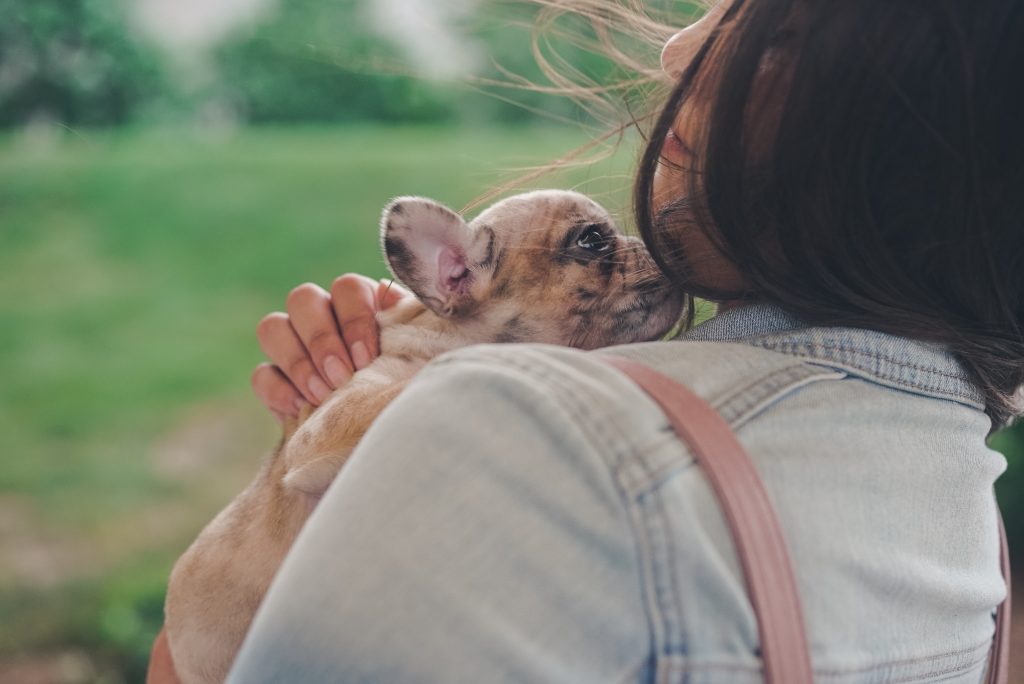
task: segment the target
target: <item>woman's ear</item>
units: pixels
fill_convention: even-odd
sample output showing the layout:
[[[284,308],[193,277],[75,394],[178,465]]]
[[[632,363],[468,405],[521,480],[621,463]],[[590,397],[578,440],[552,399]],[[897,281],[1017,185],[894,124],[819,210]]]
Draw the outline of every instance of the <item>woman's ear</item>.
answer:
[[[381,236],[385,255],[393,275],[413,291],[422,302],[439,315],[450,316],[464,312],[474,300],[471,290],[475,275],[466,256],[474,244],[475,233],[460,215],[448,208],[430,199],[415,197],[401,197],[392,201],[384,210],[381,225]]]

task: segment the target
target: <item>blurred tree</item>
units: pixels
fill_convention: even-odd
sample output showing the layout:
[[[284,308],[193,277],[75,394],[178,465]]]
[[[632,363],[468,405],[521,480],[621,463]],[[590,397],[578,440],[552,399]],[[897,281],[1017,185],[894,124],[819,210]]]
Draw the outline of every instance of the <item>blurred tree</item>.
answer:
[[[451,118],[454,110],[450,100],[437,85],[417,79],[408,69],[403,70],[394,58],[395,48],[366,29],[358,0],[282,0],[270,18],[245,34],[236,35],[218,48],[213,59],[225,95],[243,119],[256,123],[275,122],[330,122],[360,120],[393,121],[438,121]]]
[[[181,57],[140,38],[126,20],[124,0],[0,0],[0,126],[22,125],[38,116],[77,126],[111,126],[179,113],[189,117],[213,104],[243,122],[268,123],[371,121],[438,122],[456,119],[510,122],[538,119],[586,119],[584,109],[570,99],[525,84],[550,85],[531,48],[537,6],[523,1],[485,3],[456,29],[482,48],[484,63],[454,82],[423,80],[403,49],[371,26],[366,0],[281,0],[258,22],[234,30],[208,54]],[[566,36],[586,36],[591,29],[580,20],[564,16],[550,31],[540,50],[558,71],[572,72],[575,79],[605,84],[624,75],[612,62]]]
[[[107,125],[124,123],[132,119],[141,104],[170,88],[165,78],[158,55],[133,41],[124,27],[121,4],[115,0],[0,0],[0,112],[0,125],[7,126],[23,123],[39,117],[54,119],[70,125]]]
[[[1024,421],[1019,421],[1014,425],[992,436],[990,446],[1006,455],[1008,464],[1007,471],[997,480],[996,487],[997,495],[1002,512],[1012,553],[1017,563],[1024,562],[1024,498],[1021,494],[1024,489]]]

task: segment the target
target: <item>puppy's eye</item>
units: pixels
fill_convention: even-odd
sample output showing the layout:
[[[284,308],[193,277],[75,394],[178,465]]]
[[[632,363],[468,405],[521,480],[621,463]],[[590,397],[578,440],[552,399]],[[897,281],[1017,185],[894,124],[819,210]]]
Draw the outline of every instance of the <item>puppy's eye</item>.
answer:
[[[589,226],[583,230],[576,242],[578,246],[591,252],[602,253],[607,251],[613,247],[614,243],[614,238],[605,235],[598,226]]]

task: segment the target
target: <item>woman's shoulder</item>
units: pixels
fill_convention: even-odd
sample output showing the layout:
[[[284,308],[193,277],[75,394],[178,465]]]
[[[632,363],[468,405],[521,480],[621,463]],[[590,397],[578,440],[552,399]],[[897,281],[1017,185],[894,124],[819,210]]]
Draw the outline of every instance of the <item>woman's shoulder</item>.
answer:
[[[415,390],[419,410],[436,413],[438,421],[470,422],[484,429],[507,429],[558,432],[564,445],[576,444],[602,456],[614,467],[671,439],[667,419],[657,405],[637,385],[605,360],[606,355],[626,357],[640,362],[686,386],[720,410],[730,422],[741,415],[733,409],[766,405],[767,395],[757,402],[748,401],[752,393],[763,395],[769,386],[778,394],[780,379],[788,388],[794,381],[814,375],[836,377],[834,371],[809,366],[790,356],[747,345],[723,342],[670,341],[627,345],[591,351],[541,344],[499,344],[471,346],[443,355],[423,369],[409,388]],[[451,406],[463,406],[458,415],[452,415]]]
[[[428,367],[429,371],[450,374],[484,374],[489,376],[489,387],[498,393],[506,386],[520,384],[541,393],[562,397],[566,403],[586,405],[588,414],[606,418],[608,413],[618,415],[632,407],[645,404],[646,395],[618,370],[608,363],[608,357],[623,357],[639,362],[689,388],[716,407],[729,398],[755,388],[760,382],[779,377],[841,377],[842,373],[826,368],[812,366],[799,358],[772,350],[737,342],[672,340],[667,341],[629,344],[589,351],[544,344],[502,344],[476,345],[445,354]]]

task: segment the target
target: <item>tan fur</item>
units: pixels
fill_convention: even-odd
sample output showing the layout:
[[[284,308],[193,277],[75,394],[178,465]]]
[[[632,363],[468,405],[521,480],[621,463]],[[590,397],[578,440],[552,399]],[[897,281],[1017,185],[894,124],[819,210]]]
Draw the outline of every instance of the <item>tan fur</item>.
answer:
[[[258,606],[285,554],[318,500],[376,417],[424,365],[443,352],[476,343],[503,341],[545,342],[588,348],[661,337],[678,318],[682,298],[668,287],[637,240],[616,233],[606,212],[589,199],[571,192],[544,191],[513,197],[492,207],[470,224],[438,204],[417,198],[401,198],[386,209],[381,232],[392,267],[419,295],[377,315],[381,331],[381,356],[310,414],[286,425],[285,438],[254,481],[204,529],[172,570],[165,609],[169,645],[180,679],[186,684],[223,681]],[[435,247],[433,235],[444,245],[451,241],[469,276],[458,289],[449,291],[436,277]],[[597,264],[574,241],[582,225],[608,225],[616,248]]]

